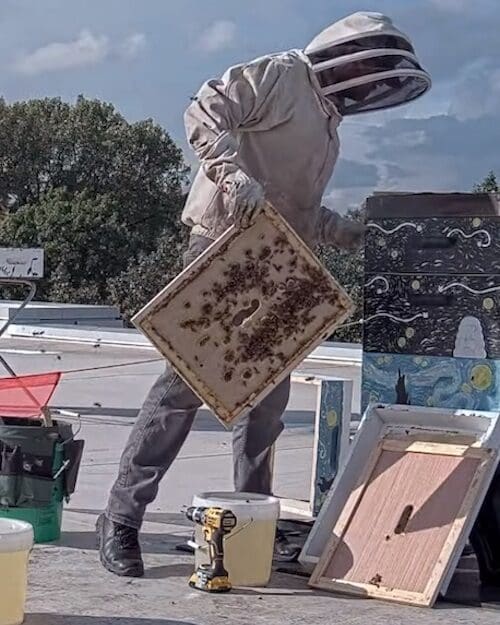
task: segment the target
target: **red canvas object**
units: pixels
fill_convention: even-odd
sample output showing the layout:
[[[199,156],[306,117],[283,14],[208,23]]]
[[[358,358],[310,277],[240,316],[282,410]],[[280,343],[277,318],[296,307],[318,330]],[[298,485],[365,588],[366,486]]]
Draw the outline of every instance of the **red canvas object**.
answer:
[[[41,409],[48,405],[53,395],[61,376],[61,372],[50,372],[50,373],[4,378],[0,378],[0,416],[7,417],[17,417],[36,418],[40,416]]]

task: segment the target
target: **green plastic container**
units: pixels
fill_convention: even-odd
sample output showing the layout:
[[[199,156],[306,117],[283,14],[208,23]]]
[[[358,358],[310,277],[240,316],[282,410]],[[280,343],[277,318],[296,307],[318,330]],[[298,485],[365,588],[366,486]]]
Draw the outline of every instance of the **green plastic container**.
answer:
[[[0,517],[13,519],[28,522],[33,526],[35,543],[44,543],[56,541],[61,537],[61,529],[63,509],[64,491],[64,471],[57,479],[54,484],[53,495],[53,499],[49,506],[35,508],[7,507],[0,507]],[[55,449],[54,458],[53,473],[56,474],[63,464],[64,453],[62,444],[57,444]]]
[[[44,508],[4,508],[0,509],[0,517],[13,519],[28,522],[33,526],[35,543],[46,543],[55,541],[59,539],[61,535],[61,530],[63,506],[63,501],[55,502]]]

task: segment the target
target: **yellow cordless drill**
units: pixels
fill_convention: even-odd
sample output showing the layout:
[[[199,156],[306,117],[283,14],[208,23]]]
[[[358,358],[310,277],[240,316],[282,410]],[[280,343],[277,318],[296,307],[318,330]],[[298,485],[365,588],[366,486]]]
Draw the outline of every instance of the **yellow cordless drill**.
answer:
[[[224,566],[224,536],[230,533],[235,527],[237,523],[237,519],[231,511],[216,507],[189,507],[186,511],[186,515],[189,520],[202,526],[204,537],[208,545],[209,550],[210,564],[204,564],[200,565],[189,581],[189,586],[207,592],[227,592],[232,589],[227,572]]]

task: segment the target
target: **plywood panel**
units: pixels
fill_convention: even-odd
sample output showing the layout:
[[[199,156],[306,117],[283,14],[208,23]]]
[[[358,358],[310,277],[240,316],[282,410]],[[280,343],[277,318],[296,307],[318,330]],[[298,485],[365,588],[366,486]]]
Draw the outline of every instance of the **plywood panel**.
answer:
[[[243,412],[255,405],[297,366],[305,356],[330,335],[334,329],[352,313],[353,306],[349,297],[281,217],[269,206],[250,228],[239,233],[232,228],[185,270],[132,320],[145,333],[191,387],[225,424],[229,424]]]
[[[424,593],[451,529],[458,515],[480,463],[478,458],[464,458],[456,456],[398,452],[383,450],[353,517],[324,573],[325,577],[417,593]]]

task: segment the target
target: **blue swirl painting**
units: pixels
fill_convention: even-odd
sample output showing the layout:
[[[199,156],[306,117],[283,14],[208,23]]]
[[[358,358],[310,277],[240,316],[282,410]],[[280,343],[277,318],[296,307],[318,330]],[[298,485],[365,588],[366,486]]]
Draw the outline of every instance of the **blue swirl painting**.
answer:
[[[500,409],[500,360],[495,360],[386,354],[364,352],[363,357],[362,410],[365,410],[369,402],[375,402],[461,409],[493,411]]]
[[[339,463],[343,414],[344,410],[344,382],[337,380],[323,380],[321,384],[321,395],[318,433],[318,447],[315,461],[316,463],[313,506],[313,515],[317,516],[337,473]]]

